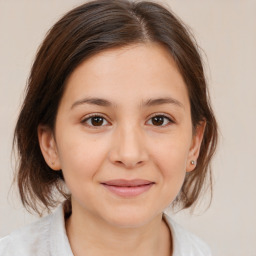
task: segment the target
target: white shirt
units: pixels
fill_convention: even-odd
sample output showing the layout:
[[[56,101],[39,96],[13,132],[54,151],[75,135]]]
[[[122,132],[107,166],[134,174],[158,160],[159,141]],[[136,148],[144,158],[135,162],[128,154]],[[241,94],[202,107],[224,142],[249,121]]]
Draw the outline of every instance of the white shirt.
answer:
[[[34,223],[28,225],[20,229],[1,239],[0,240],[0,256],[74,256],[71,249],[67,236],[65,228],[65,223],[63,206],[59,206],[54,213],[45,217]],[[176,223],[168,216],[164,214],[164,217],[171,231],[173,239],[173,256],[211,256],[211,253],[207,245],[197,237],[184,229]]]

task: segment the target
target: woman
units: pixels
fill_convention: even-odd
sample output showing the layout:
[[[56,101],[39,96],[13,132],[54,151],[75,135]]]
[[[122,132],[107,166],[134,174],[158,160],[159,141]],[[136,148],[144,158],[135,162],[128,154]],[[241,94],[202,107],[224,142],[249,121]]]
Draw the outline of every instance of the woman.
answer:
[[[31,71],[26,97],[15,130],[15,140],[20,157],[20,162],[17,177],[21,199],[25,207],[41,214],[44,209],[50,210],[60,202],[60,193],[65,199],[54,213],[0,240],[0,255],[34,255],[173,255],[210,255],[210,249],[200,239],[186,231],[164,214],[164,210],[171,205],[178,205],[183,208],[188,208],[195,204],[202,189],[210,178],[209,163],[215,150],[217,138],[217,126],[207,95],[207,89],[201,59],[194,42],[182,23],[169,11],[156,3],[146,2],[132,2],[124,0],[96,0],[82,5],[71,11],[53,26],[40,48]]]

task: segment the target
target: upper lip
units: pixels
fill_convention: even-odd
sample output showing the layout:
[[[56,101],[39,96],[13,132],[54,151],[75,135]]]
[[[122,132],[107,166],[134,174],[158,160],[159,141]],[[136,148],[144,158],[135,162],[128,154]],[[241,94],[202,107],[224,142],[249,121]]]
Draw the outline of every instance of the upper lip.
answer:
[[[123,179],[114,179],[116,180],[111,180],[104,182],[102,182],[102,184],[112,186],[118,186],[122,187],[120,186],[126,187],[139,186],[153,184],[154,182],[148,180],[138,179],[129,180]]]

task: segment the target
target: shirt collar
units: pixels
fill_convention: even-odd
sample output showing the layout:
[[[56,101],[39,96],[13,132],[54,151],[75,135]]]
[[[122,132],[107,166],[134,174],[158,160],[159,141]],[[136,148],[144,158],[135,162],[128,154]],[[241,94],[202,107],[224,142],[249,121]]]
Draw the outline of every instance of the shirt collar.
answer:
[[[52,217],[50,225],[50,250],[54,256],[74,256],[71,249],[69,241],[67,235],[65,225],[65,216],[70,216],[71,210],[70,202],[69,201],[65,201],[64,203],[59,206],[53,214]],[[171,232],[172,238],[173,256],[180,255],[181,255],[179,249],[183,247],[179,245],[179,241],[177,231],[175,227],[176,223],[166,214],[164,212],[163,217],[169,228]]]
[[[66,202],[63,203],[63,204],[59,206],[53,214],[52,217],[50,225],[50,250],[54,256],[74,256],[71,249],[67,235],[65,225],[65,216],[64,209],[65,209],[64,205]]]

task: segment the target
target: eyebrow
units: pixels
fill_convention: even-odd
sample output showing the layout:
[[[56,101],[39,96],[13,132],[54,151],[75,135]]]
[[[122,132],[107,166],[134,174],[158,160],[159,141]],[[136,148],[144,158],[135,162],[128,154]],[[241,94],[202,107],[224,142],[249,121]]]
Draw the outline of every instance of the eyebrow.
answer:
[[[163,98],[149,99],[145,101],[144,101],[139,105],[142,107],[148,107],[166,104],[171,104],[184,108],[184,106],[182,103],[175,99],[170,97],[167,97]],[[115,106],[116,108],[116,105],[105,99],[99,98],[84,98],[73,103],[71,107],[71,109],[72,109],[77,106],[85,104],[95,105],[104,107],[108,107]]]
[[[184,105],[179,101],[173,98],[169,97],[166,97],[164,98],[149,99],[145,102],[141,102],[143,103],[141,104],[143,107],[146,106],[153,106],[167,104],[173,104],[178,106],[184,108]]]

